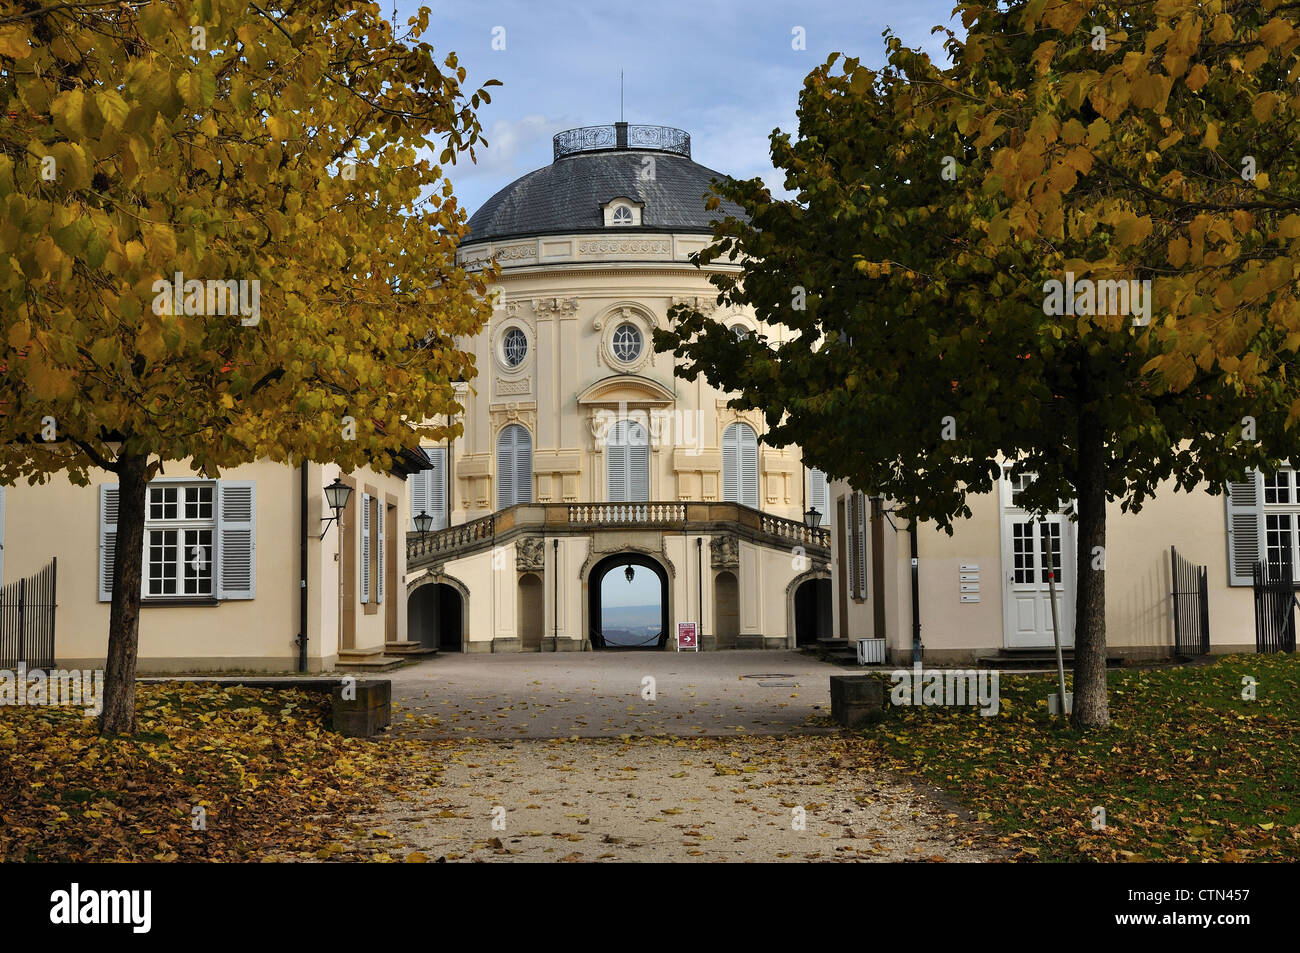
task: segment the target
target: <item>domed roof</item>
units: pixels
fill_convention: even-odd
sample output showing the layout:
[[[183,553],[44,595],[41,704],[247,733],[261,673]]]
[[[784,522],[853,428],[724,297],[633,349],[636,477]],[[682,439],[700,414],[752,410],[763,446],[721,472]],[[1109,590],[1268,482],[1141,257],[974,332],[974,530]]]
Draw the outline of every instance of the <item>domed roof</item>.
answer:
[[[745,217],[739,206],[723,199],[719,208],[710,212],[704,205],[712,180],[728,177],[691,161],[689,135],[668,127],[618,124],[569,130],[555,135],[553,164],[522,176],[492,196],[469,220],[471,232],[464,244],[505,238],[583,232],[712,232],[711,221],[731,215]],[[603,206],[620,197],[642,205],[639,225],[606,226]]]

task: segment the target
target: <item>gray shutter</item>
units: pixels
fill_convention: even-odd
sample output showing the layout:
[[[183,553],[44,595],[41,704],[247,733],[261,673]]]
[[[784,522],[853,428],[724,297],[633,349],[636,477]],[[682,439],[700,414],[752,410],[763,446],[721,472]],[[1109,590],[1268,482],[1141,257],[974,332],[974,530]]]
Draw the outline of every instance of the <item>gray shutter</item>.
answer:
[[[849,492],[847,500],[844,531],[846,544],[845,549],[848,559],[848,584],[850,598],[858,599],[858,570],[857,566],[858,550],[856,535],[857,531],[857,522],[856,511],[858,503],[858,494],[854,492]]]
[[[740,464],[742,490],[740,502],[754,508],[759,508],[759,484],[757,439],[755,431],[748,424],[740,424],[739,438]]]
[[[828,508],[828,486],[825,473],[815,468],[808,471],[809,491],[809,502],[810,508],[814,508],[823,516],[823,524],[830,523],[827,518]]]
[[[867,598],[867,528],[868,524],[867,511],[867,499],[863,493],[854,493],[858,500],[856,509],[857,523],[855,528],[856,536],[858,577],[856,581],[858,597],[862,599]]]
[[[649,482],[649,434],[639,423],[631,422],[627,430],[627,451],[626,455],[628,500],[632,502],[646,502],[650,499]]]
[[[370,558],[371,552],[370,529],[371,525],[370,514],[370,502],[371,498],[368,494],[362,493],[360,525],[361,543],[360,594],[360,600],[362,604],[370,602]]]
[[[533,485],[531,453],[531,435],[522,425],[515,425],[515,452],[514,483],[515,503],[531,503],[533,499]]]
[[[607,481],[607,502],[626,502],[630,499],[629,492],[628,465],[629,449],[627,437],[628,425],[627,420],[620,420],[610,429],[605,448]]]
[[[722,440],[723,496],[724,502],[741,502],[738,485],[739,433],[739,424],[732,424],[725,429]]]
[[[1255,562],[1263,559],[1265,554],[1262,479],[1258,471],[1250,471],[1242,482],[1229,482],[1225,500],[1227,536],[1229,584],[1233,586],[1248,586],[1252,584],[1252,568]]]
[[[501,431],[498,439],[497,462],[497,509],[504,509],[514,504],[515,500],[514,481],[514,429],[516,425],[509,425]]]
[[[432,529],[437,530],[446,528],[447,452],[445,447],[425,447],[423,452],[432,465],[432,469],[416,472],[409,477],[409,529],[416,532],[415,517],[423,512],[433,518]]]
[[[427,448],[426,453],[434,468],[424,472],[428,475],[429,497],[429,504],[431,508],[426,511],[434,520],[433,529],[443,529],[447,527],[448,476],[447,455],[447,447]]]
[[[385,592],[384,578],[385,570],[384,560],[385,556],[385,501],[381,498],[377,498],[376,515],[377,524],[376,529],[377,542],[376,563],[376,603],[383,603]]]
[[[98,563],[98,599],[102,602],[111,601],[116,535],[116,527],[118,518],[119,494],[118,485],[100,484],[99,489],[99,540]]]
[[[256,489],[253,481],[222,481],[217,482],[217,519],[216,523],[217,553],[216,573],[217,579],[217,595],[219,599],[240,600],[253,599],[255,595],[256,565],[255,550]]]

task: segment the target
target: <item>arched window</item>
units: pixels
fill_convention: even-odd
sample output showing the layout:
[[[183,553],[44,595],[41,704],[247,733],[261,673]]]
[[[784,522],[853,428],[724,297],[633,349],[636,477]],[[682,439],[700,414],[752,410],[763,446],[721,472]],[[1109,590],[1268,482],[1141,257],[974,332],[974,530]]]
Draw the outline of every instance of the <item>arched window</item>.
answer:
[[[614,208],[612,216],[612,224],[619,226],[629,226],[635,223],[631,209],[625,206],[618,206]]]
[[[624,419],[617,421],[610,431],[605,446],[607,469],[607,502],[645,502],[649,500],[649,443],[647,430],[638,422]]]
[[[532,492],[531,437],[526,428],[518,424],[511,424],[502,429],[498,439],[497,456],[497,508],[502,509],[520,503],[532,502]]]
[[[723,486],[723,499],[727,502],[734,502],[755,508],[759,507],[757,437],[753,428],[741,421],[727,426],[722,439]]]

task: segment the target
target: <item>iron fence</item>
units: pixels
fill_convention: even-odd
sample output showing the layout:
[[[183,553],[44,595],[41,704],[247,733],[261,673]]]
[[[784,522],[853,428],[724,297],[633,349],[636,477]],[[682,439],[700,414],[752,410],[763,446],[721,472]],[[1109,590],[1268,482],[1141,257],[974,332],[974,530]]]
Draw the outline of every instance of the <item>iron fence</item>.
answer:
[[[29,668],[52,668],[54,660],[57,559],[53,557],[48,565],[33,575],[13,582],[0,589],[0,669],[14,670],[21,662]]]

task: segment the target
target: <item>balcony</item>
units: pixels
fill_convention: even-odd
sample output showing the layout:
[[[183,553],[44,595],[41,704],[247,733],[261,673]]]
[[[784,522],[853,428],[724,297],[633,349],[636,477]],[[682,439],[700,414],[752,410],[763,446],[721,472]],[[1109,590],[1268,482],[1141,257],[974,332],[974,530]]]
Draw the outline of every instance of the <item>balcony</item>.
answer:
[[[782,518],[736,503],[645,502],[635,503],[520,504],[474,520],[423,536],[407,533],[407,571],[470,554],[505,543],[518,536],[546,536],[583,535],[601,531],[654,530],[683,535],[733,535],[761,545],[785,549],[802,546],[809,558],[829,559],[829,530],[810,528],[801,522]]]

